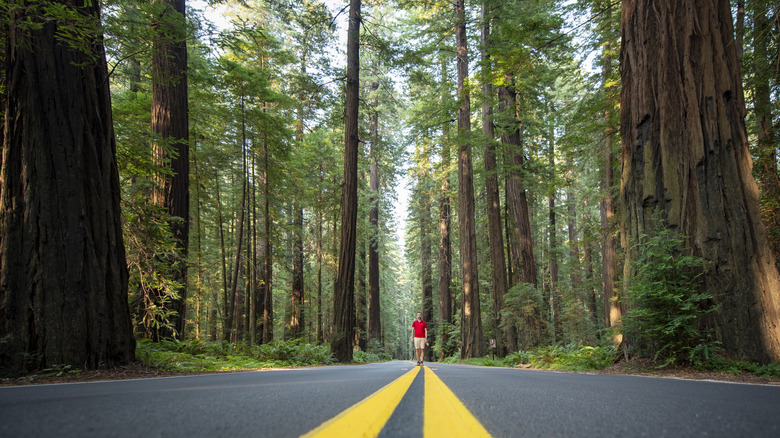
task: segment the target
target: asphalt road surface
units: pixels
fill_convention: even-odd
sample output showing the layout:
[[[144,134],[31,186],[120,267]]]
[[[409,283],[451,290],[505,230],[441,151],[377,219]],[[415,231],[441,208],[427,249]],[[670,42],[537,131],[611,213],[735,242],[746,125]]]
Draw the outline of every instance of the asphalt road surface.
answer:
[[[626,376],[576,374],[429,363],[422,370],[411,362],[396,361],[382,364],[325,367],[136,380],[13,387],[0,387],[0,437],[250,437],[363,436],[364,432],[383,437],[468,436],[491,435],[497,437],[780,437],[780,386],[770,386]]]

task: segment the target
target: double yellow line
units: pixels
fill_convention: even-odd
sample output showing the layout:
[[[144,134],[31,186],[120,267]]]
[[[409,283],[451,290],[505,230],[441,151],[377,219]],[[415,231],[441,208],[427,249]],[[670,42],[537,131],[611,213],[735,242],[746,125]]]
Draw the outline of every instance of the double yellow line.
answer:
[[[303,438],[324,437],[342,438],[347,437],[377,437],[421,369],[425,369],[424,424],[424,437],[467,437],[474,438],[491,436],[482,425],[431,369],[426,367],[416,367],[384,387],[303,436]]]

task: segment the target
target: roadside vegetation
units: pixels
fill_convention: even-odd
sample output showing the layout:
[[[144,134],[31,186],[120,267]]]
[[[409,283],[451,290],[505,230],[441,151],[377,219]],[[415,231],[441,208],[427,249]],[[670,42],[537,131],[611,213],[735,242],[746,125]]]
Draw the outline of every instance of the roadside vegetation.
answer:
[[[148,366],[165,371],[196,372],[205,371],[224,371],[250,369],[279,368],[336,364],[336,362],[327,345],[318,345],[307,343],[300,339],[274,342],[250,347],[245,344],[222,341],[209,342],[194,340],[181,341],[175,340],[163,340],[158,343],[142,338],[138,343],[136,353],[138,359]],[[354,362],[361,363],[381,362],[389,359],[377,354],[360,351],[353,354]]]

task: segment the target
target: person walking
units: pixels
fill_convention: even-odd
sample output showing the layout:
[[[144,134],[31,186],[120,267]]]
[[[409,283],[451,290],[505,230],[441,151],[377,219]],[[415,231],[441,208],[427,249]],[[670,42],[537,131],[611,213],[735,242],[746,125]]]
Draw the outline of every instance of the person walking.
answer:
[[[418,366],[422,366],[424,357],[424,347],[428,344],[427,337],[427,323],[422,318],[422,313],[417,312],[417,317],[412,324],[413,332],[412,339],[416,353],[417,363]]]

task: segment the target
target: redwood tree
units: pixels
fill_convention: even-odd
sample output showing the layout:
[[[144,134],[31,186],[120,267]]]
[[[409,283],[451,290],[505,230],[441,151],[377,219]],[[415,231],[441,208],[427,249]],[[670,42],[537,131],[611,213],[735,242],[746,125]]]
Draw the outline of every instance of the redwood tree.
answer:
[[[745,112],[741,77],[736,52],[729,0],[694,0],[687,2],[672,0],[623,0],[621,74],[623,86],[621,97],[622,166],[621,195],[622,205],[621,242],[631,261],[631,248],[641,241],[641,235],[651,231],[659,216],[670,227],[689,237],[686,250],[705,259],[707,263],[703,271],[703,285],[721,306],[712,321],[718,338],[727,352],[748,360],[767,361],[780,359],[780,279],[759,212],[757,186],[752,174],[752,164],[743,117]]]
[[[476,237],[474,189],[473,184],[473,167],[471,158],[470,119],[470,101],[468,88],[466,84],[468,77],[468,57],[464,0],[455,0],[454,6],[457,66],[457,89],[459,106],[457,115],[459,148],[458,165],[459,224],[460,228],[460,252],[462,271],[462,285],[463,291],[461,325],[461,358],[482,357],[487,349],[484,344],[480,308]]]
[[[96,31],[100,16],[100,3],[68,0],[55,3],[75,12],[82,22],[64,24],[45,19],[35,7],[11,11],[5,57],[7,92],[5,103],[5,133],[2,154],[0,216],[0,375],[13,375],[58,364],[90,368],[113,366],[133,360],[135,348],[127,300],[128,275],[122,238],[118,170],[105,54],[101,34]],[[77,41],[65,39],[74,33],[88,36],[85,40]],[[41,24],[40,28],[28,25],[28,21]]]
[[[370,229],[369,236],[369,267],[368,326],[368,340],[374,339],[378,342],[382,343],[381,314],[380,304],[379,241],[380,237],[379,220],[379,150],[378,146],[379,136],[379,117],[378,110],[371,111],[370,120],[370,154],[371,159],[369,188],[371,195],[370,199],[369,222]],[[374,96],[372,100],[372,106],[376,109],[377,103],[376,93],[379,87],[378,80],[371,83],[371,89]],[[372,75],[377,75],[377,66],[375,61],[372,65]]]
[[[170,218],[169,225],[176,241],[178,254],[171,267],[170,276],[181,285],[177,295],[171,302],[170,307],[176,312],[169,321],[170,327],[160,328],[159,337],[181,336],[184,330],[187,286],[187,255],[189,236],[189,134],[187,84],[187,57],[185,25],[186,0],[155,0],[159,8],[158,19],[153,25],[157,31],[153,48],[152,71],[152,91],[151,128],[157,139],[152,146],[154,159],[157,165],[169,169],[170,173],[161,174],[151,201],[165,210]]]
[[[333,337],[331,344],[331,350],[337,360],[343,362],[352,361],[352,333],[354,325],[355,255],[356,245],[358,197],[357,189],[358,179],[357,169],[359,140],[358,130],[359,78],[359,28],[361,20],[361,0],[350,0],[348,33],[347,38],[347,64],[345,110],[344,181],[342,187],[342,222],[338,272],[334,290],[334,304]]]
[[[504,253],[504,242],[497,168],[497,158],[495,136],[495,127],[493,113],[493,88],[490,77],[491,71],[491,62],[488,50],[490,39],[490,21],[488,0],[484,0],[482,6],[482,42],[483,82],[482,89],[483,101],[482,105],[485,177],[485,192],[487,207],[489,245],[492,273],[491,278],[494,306],[494,329],[497,340],[497,348],[500,355],[517,350],[515,331],[511,324],[505,324],[502,336],[498,334],[501,326],[501,313],[508,287],[506,259]]]

